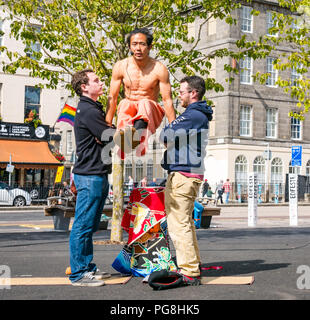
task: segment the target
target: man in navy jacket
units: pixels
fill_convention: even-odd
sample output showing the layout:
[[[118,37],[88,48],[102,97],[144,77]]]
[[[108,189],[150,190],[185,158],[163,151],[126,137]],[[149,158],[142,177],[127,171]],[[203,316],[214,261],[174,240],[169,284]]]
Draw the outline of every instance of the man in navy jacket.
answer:
[[[167,148],[163,160],[162,167],[167,170],[169,174],[167,180],[165,191],[165,206],[167,217],[168,231],[176,250],[177,263],[179,268],[179,272],[183,275],[183,282],[188,285],[200,285],[200,268],[201,260],[192,215],[194,208],[194,202],[196,198],[203,179],[204,171],[204,159],[206,155],[206,147],[208,139],[208,133],[209,123],[212,119],[212,108],[202,99],[205,92],[205,83],[203,79],[197,76],[184,77],[181,81],[179,96],[181,100],[181,106],[187,109],[170,124],[163,129],[160,136],[160,140]]]

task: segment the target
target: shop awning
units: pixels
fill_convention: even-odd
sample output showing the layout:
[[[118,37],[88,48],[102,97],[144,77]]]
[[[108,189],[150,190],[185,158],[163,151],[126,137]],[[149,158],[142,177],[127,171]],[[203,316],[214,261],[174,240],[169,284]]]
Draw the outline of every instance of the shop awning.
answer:
[[[11,154],[12,165],[14,165],[16,169],[24,168],[29,169],[49,169],[56,168],[62,164],[52,154],[46,141],[8,140],[0,139],[0,167],[4,168],[9,163]]]

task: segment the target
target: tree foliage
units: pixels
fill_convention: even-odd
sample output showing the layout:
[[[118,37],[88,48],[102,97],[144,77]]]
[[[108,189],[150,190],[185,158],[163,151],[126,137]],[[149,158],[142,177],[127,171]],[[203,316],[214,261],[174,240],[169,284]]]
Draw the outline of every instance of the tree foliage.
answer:
[[[105,82],[106,87],[108,87],[113,66],[115,62],[128,56],[128,48],[126,42],[126,37],[130,31],[137,27],[144,27],[151,28],[154,36],[153,51],[158,59],[163,60],[172,75],[176,76],[177,72],[181,71],[185,74],[193,74],[198,72],[204,76],[208,76],[211,66],[210,60],[219,57],[229,56],[233,53],[226,49],[219,49],[207,54],[198,49],[203,37],[203,28],[209,20],[219,18],[230,24],[236,22],[230,12],[241,5],[235,1],[227,0],[116,0],[110,1],[104,0],[6,0],[3,9],[12,21],[10,29],[12,37],[23,42],[25,46],[25,52],[12,52],[9,48],[1,47],[9,59],[2,67],[5,72],[15,73],[20,68],[29,70],[29,75],[46,80],[45,86],[55,89],[65,75],[87,67],[92,67]],[[207,88],[219,91],[223,90],[223,86],[210,77],[207,81]],[[198,34],[195,38],[190,36],[188,26],[199,18]],[[38,43],[42,50],[38,53],[34,47],[33,43]],[[229,71],[230,66],[223,66]]]
[[[269,29],[269,33],[274,35],[265,35],[255,44],[256,48],[265,47],[270,46],[266,52],[266,56],[271,54],[278,57],[274,62],[274,68],[280,72],[276,84],[292,97],[296,102],[297,110],[289,112],[289,116],[304,120],[304,115],[309,111],[310,103],[310,81],[309,77],[310,57],[310,0],[279,0],[278,4],[281,10],[273,12],[273,27]],[[271,74],[267,73],[258,72],[254,78],[262,83],[266,83],[266,79]],[[295,72],[295,78],[292,78],[292,72]]]

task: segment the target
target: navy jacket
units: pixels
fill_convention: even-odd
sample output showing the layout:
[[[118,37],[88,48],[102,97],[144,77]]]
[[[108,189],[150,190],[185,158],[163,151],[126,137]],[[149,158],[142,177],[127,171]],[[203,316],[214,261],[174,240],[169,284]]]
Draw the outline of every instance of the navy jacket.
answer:
[[[113,136],[116,130],[115,128],[111,128],[105,121],[105,114],[102,110],[102,104],[82,95],[78,104],[74,124],[74,129],[75,135],[77,160],[74,166],[73,173],[84,175],[103,175],[111,172],[112,166],[112,161],[110,155],[110,151],[113,146]],[[95,138],[102,142],[102,144],[98,143]]]
[[[161,166],[169,172],[174,171],[180,171],[204,175],[204,160],[206,153],[206,148],[208,140],[208,133],[209,123],[212,119],[213,109],[207,105],[206,101],[199,101],[189,105],[183,113],[161,131],[160,137],[160,141],[167,146]]]

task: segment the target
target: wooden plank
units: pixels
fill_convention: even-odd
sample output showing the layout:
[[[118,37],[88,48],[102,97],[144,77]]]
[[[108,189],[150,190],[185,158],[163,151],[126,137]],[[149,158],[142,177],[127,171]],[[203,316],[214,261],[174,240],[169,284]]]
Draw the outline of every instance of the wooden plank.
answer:
[[[211,285],[249,285],[253,284],[254,280],[254,276],[221,276],[219,277],[201,277],[201,282],[202,284]]]
[[[202,216],[211,216],[220,215],[221,208],[204,208],[204,211],[202,212]]]
[[[12,286],[36,286],[41,285],[39,286],[48,285],[71,285],[71,282],[68,277],[19,277],[15,278],[1,279],[6,283]],[[112,275],[110,278],[102,280],[104,281],[106,285],[121,284],[125,284],[130,280],[132,276],[128,276],[124,277],[119,275]]]

